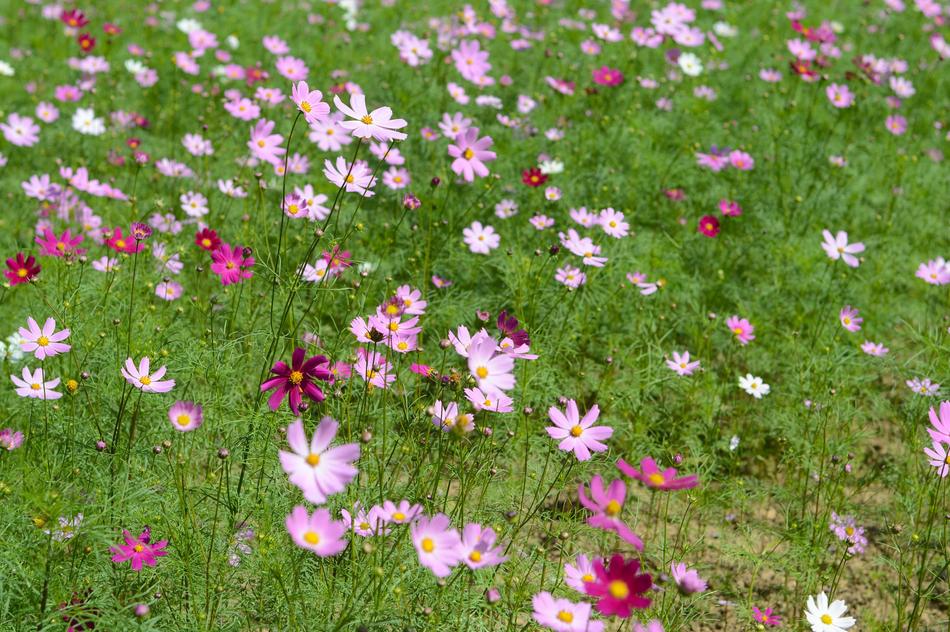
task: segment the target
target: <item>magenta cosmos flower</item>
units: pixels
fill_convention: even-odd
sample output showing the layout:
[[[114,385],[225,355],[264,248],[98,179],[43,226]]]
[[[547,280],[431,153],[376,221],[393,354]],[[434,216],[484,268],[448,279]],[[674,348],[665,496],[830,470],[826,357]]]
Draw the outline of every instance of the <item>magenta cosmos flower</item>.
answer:
[[[740,319],[738,315],[733,315],[727,319],[726,323],[728,328],[731,330],[740,344],[745,345],[755,339],[754,332],[754,326],[745,318]]]
[[[475,174],[483,178],[489,175],[489,171],[484,163],[496,160],[496,153],[487,149],[492,146],[494,140],[489,136],[478,138],[479,128],[471,127],[455,137],[454,144],[448,146],[449,156],[455,159],[451,166],[454,173],[461,176],[468,182],[473,182]]]
[[[193,430],[201,426],[203,420],[202,407],[196,403],[184,401],[176,401],[169,410],[168,415],[173,428],[181,432],[185,432]]]
[[[413,544],[416,549],[420,564],[430,570],[438,577],[447,577],[454,567],[465,557],[459,532],[450,526],[450,518],[444,514],[440,513],[431,518],[421,516],[410,527]]]
[[[613,481],[605,489],[601,475],[596,475],[591,479],[590,488],[591,498],[587,497],[583,483],[578,488],[578,497],[582,505],[594,514],[586,520],[590,526],[609,531],[614,531],[622,539],[642,552],[644,545],[642,539],[633,532],[620,517],[625,499],[626,487],[623,481],[619,479]]]
[[[660,469],[652,457],[646,457],[641,460],[639,471],[621,458],[616,465],[622,473],[632,478],[639,480],[649,487],[665,491],[669,491],[694,488],[698,485],[698,476],[692,475],[677,477],[677,470],[671,467],[664,470]]]
[[[594,82],[600,85],[611,86],[617,86],[622,84],[624,80],[624,76],[621,71],[604,66],[592,72]]]
[[[156,563],[156,558],[167,555],[165,549],[167,545],[167,540],[163,540],[154,544],[150,544],[150,529],[146,526],[142,533],[136,538],[127,530],[123,530],[124,544],[117,544],[109,549],[113,553],[112,562],[119,563],[130,561],[132,570],[138,572],[145,565],[154,567]]]
[[[591,459],[591,452],[600,452],[607,451],[607,446],[600,440],[605,440],[612,436],[613,428],[606,426],[593,427],[599,416],[599,408],[595,403],[581,419],[576,400],[570,399],[564,412],[553,406],[549,408],[549,418],[555,425],[545,428],[550,437],[562,440],[558,446],[563,451],[573,452],[579,461],[585,461]]]
[[[842,326],[849,332],[856,332],[860,330],[863,319],[858,316],[858,310],[848,305],[840,309],[839,318]]]
[[[766,608],[762,610],[757,607],[753,606],[753,617],[755,621],[767,626],[780,626],[781,624],[782,617],[773,613],[773,608]]]
[[[128,358],[121,369],[121,373],[128,383],[141,390],[147,393],[164,393],[170,391],[175,385],[175,380],[161,380],[167,370],[166,366],[162,366],[153,373],[150,373],[150,359],[146,355],[140,361],[137,367],[132,358]]]
[[[38,360],[42,360],[69,351],[71,346],[61,342],[70,336],[70,329],[64,329],[57,332],[55,320],[51,317],[46,320],[41,329],[33,317],[28,317],[28,328],[19,328],[19,333],[23,340],[20,344],[23,351],[29,353],[33,353]]]
[[[622,555],[614,554],[606,568],[601,560],[594,561],[595,580],[586,584],[587,594],[599,598],[595,608],[604,615],[614,615],[624,618],[630,617],[634,609],[643,609],[649,607],[651,598],[643,596],[652,586],[652,577],[648,574],[640,574],[640,561],[635,559],[625,561]]]
[[[575,603],[563,598],[556,598],[548,592],[540,592],[534,596],[532,601],[534,610],[533,617],[538,624],[556,632],[602,632],[604,628],[604,622],[590,619],[591,611],[591,605],[585,602]]]
[[[292,539],[297,546],[312,551],[320,557],[328,557],[338,554],[346,548],[347,542],[342,538],[347,529],[346,525],[341,521],[332,520],[330,513],[327,509],[316,509],[311,516],[303,506],[296,506],[286,518],[285,525]]]
[[[330,495],[341,492],[356,477],[357,469],[353,464],[360,456],[360,446],[354,442],[329,448],[336,435],[338,423],[330,417],[326,417],[321,420],[309,442],[305,433],[303,421],[299,419],[288,426],[287,439],[292,452],[279,451],[279,456],[282,467],[289,476],[290,482],[300,488],[307,500],[314,504],[323,504]]]
[[[220,277],[222,285],[228,285],[240,282],[245,279],[253,278],[253,273],[250,269],[255,263],[255,258],[244,254],[245,249],[239,245],[232,246],[223,242],[218,248],[211,252],[212,263],[210,267],[212,272]]]
[[[299,408],[304,394],[311,400],[319,403],[325,399],[323,392],[314,382],[314,380],[330,381],[332,375],[328,367],[329,361],[325,356],[317,355],[305,360],[305,350],[298,347],[293,351],[291,367],[282,361],[276,362],[270,371],[277,376],[267,380],[261,384],[260,390],[264,392],[272,389],[277,389],[268,399],[268,403],[273,412],[278,410],[285,396],[288,396],[289,406],[295,415],[300,415]]]

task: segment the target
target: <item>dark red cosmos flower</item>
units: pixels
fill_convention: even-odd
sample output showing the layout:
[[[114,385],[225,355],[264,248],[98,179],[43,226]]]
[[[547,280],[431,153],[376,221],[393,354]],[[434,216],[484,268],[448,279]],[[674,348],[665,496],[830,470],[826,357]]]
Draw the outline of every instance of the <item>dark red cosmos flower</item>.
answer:
[[[138,149],[141,145],[141,139],[135,137],[131,137],[127,139],[126,144],[129,148],[134,150]]]
[[[517,318],[508,315],[507,311],[503,310],[499,313],[496,321],[496,325],[500,332],[512,340],[512,343],[517,347],[530,344],[530,338],[527,332],[523,329],[519,329],[519,322]]]
[[[94,49],[96,41],[89,33],[83,33],[78,36],[77,40],[81,49],[84,53],[88,53]]]
[[[624,618],[630,617],[633,609],[643,609],[649,607],[651,599],[642,595],[652,588],[652,577],[648,574],[640,574],[640,560],[632,559],[626,562],[622,555],[616,554],[611,557],[609,565],[606,569],[602,560],[594,560],[595,580],[584,583],[587,594],[600,598],[595,608],[604,615],[614,615]]]
[[[119,26],[112,23],[105,23],[103,26],[103,31],[108,35],[116,35],[121,34],[122,30]]]
[[[221,240],[215,231],[209,228],[205,228],[197,232],[195,236],[195,243],[204,250],[211,252],[217,250],[221,244]]]
[[[548,180],[547,175],[543,174],[538,167],[532,167],[522,172],[522,182],[527,185],[533,187],[538,187],[544,184]]]
[[[704,235],[712,238],[717,236],[720,230],[720,225],[719,221],[715,216],[709,215],[704,215],[699,222],[698,231]]]
[[[64,10],[61,14],[60,18],[63,23],[72,28],[81,28],[89,23],[82,11],[78,9],[73,9],[69,10]]]
[[[8,258],[6,262],[8,269],[3,272],[12,285],[15,285],[29,282],[38,275],[41,270],[41,266],[37,264],[34,256],[30,255],[25,258],[22,252],[18,252],[15,258]]]
[[[322,402],[325,398],[323,393],[313,380],[330,381],[332,373],[329,369],[329,361],[324,355],[317,355],[305,360],[305,349],[297,347],[293,352],[291,367],[282,361],[275,362],[270,372],[277,376],[263,382],[260,388],[261,392],[276,389],[274,393],[268,398],[268,405],[274,411],[278,410],[285,397],[288,397],[289,405],[294,415],[299,415],[299,407],[304,395],[314,402]]]

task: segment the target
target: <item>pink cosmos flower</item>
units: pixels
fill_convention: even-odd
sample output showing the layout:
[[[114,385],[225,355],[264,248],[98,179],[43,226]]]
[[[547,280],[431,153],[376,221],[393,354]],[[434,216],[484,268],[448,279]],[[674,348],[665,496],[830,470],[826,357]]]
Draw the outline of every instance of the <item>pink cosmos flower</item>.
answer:
[[[601,442],[612,436],[613,428],[606,426],[593,427],[599,416],[599,408],[595,403],[581,419],[576,400],[569,399],[564,413],[552,405],[549,409],[549,418],[554,425],[546,428],[547,433],[554,439],[560,439],[559,449],[569,452],[573,451],[578,461],[585,461],[591,459],[591,452],[602,452],[607,450],[607,446]]]
[[[463,40],[459,42],[458,47],[451,51],[451,55],[457,69],[464,79],[471,81],[476,81],[490,70],[492,66],[488,61],[489,55],[487,51],[481,50],[479,40]]]
[[[284,398],[288,396],[288,403],[294,415],[299,415],[299,407],[304,395],[314,402],[318,403],[324,400],[324,394],[314,381],[318,380],[327,381],[331,377],[327,367],[329,360],[322,354],[307,358],[304,348],[296,347],[292,355],[292,362],[289,367],[284,361],[277,361],[270,370],[275,376],[263,382],[260,387],[261,392],[276,389],[268,400],[269,407],[274,411],[278,410]]]
[[[54,400],[62,397],[62,393],[53,390],[60,384],[60,378],[56,378],[52,380],[45,380],[43,369],[39,368],[32,372],[26,366],[22,370],[22,379],[13,375],[10,376],[15,386],[16,393],[21,397],[25,397],[46,400]]]
[[[457,112],[451,116],[447,113],[443,114],[443,120],[438,124],[442,132],[448,139],[455,139],[458,135],[463,133],[471,126],[472,120],[466,117],[461,112]]]
[[[585,602],[575,603],[563,598],[556,598],[548,592],[541,592],[533,596],[532,602],[534,611],[532,616],[537,623],[555,632],[604,632],[604,622],[591,619],[591,604]]]
[[[513,410],[512,406],[513,400],[509,397],[500,391],[490,392],[485,392],[478,388],[466,388],[464,391],[468,400],[476,410],[484,410],[499,413],[507,413]]]
[[[371,197],[376,194],[371,190],[376,185],[376,179],[366,163],[358,160],[350,165],[343,156],[338,156],[334,165],[328,158],[324,163],[324,174],[329,181],[338,187],[344,187],[347,192],[359,193],[363,197]]]
[[[474,420],[472,415],[467,413],[460,413],[457,403],[453,402],[444,405],[441,400],[436,400],[432,408],[432,414],[431,421],[438,428],[446,432],[456,429],[463,432],[471,432],[474,428]]]
[[[391,531],[386,525],[386,521],[380,506],[373,506],[367,511],[358,501],[354,504],[352,516],[345,508],[340,510],[343,524],[346,528],[363,537],[369,537],[379,535],[388,535]]]
[[[860,346],[863,352],[869,355],[878,357],[886,355],[890,350],[881,343],[875,343],[871,341],[866,341]]]
[[[346,526],[343,522],[332,520],[330,513],[327,509],[316,509],[311,516],[305,507],[297,505],[286,518],[285,523],[286,528],[292,539],[297,546],[312,551],[320,557],[328,557],[338,554],[346,548],[348,542],[342,537],[347,530]]]
[[[454,144],[448,146],[449,156],[455,159],[451,166],[454,173],[462,176],[468,182],[473,182],[475,174],[483,178],[489,175],[489,171],[483,162],[494,161],[496,157],[495,152],[487,150],[494,143],[489,135],[478,139],[479,127],[469,127],[464,132],[457,135],[454,140]]]
[[[421,515],[410,527],[411,537],[421,565],[427,568],[438,577],[447,577],[451,572],[453,567],[463,560],[464,554],[460,535],[456,529],[450,527],[450,518],[444,514],[440,513],[430,518]]]
[[[742,210],[738,202],[732,201],[725,199],[721,199],[719,202],[719,209],[724,216],[733,217],[737,217],[742,215]]]
[[[740,319],[738,315],[733,315],[726,320],[726,325],[735,336],[738,341],[743,345],[747,345],[750,341],[755,339],[754,332],[754,328],[748,320],[744,318]]]
[[[187,432],[196,429],[202,425],[203,421],[202,406],[193,402],[181,401],[176,401],[168,411],[168,416],[173,428],[181,432]]]
[[[503,353],[497,353],[497,342],[484,332],[473,337],[468,349],[468,366],[480,389],[484,392],[491,393],[510,390],[515,387],[515,378],[513,374],[514,360],[511,356]]]
[[[826,95],[834,107],[841,109],[850,107],[854,102],[854,95],[850,90],[847,85],[841,84],[830,84],[826,89]]]
[[[848,266],[855,268],[859,266],[860,262],[858,258],[854,256],[864,251],[866,246],[862,243],[848,244],[848,233],[844,231],[838,231],[833,237],[830,231],[826,229],[822,232],[824,240],[822,244],[822,247],[830,258],[834,260],[842,259]]]
[[[698,476],[692,475],[677,477],[677,470],[671,467],[664,470],[660,469],[652,457],[646,457],[641,460],[639,471],[621,458],[616,465],[623,474],[640,481],[651,488],[666,491],[670,491],[695,488],[698,484]]]
[[[24,437],[23,433],[19,431],[15,431],[11,428],[0,429],[0,449],[11,451],[21,446],[23,442]]]
[[[463,557],[463,561],[469,568],[473,570],[490,566],[497,566],[508,559],[503,553],[503,549],[499,546],[495,546],[497,536],[493,529],[474,523],[469,523],[463,529],[461,537],[461,550]]]
[[[281,135],[273,133],[275,122],[265,119],[260,119],[251,130],[250,139],[247,144],[253,156],[258,159],[276,166],[280,165],[281,157],[287,150],[281,146],[284,140]]]
[[[768,608],[761,610],[757,607],[753,606],[753,619],[757,622],[770,627],[780,626],[781,624],[782,617],[773,613],[773,608]]]
[[[305,119],[308,123],[313,123],[328,116],[330,111],[329,104],[322,101],[322,92],[318,90],[310,90],[306,81],[301,81],[292,85],[292,92],[291,99],[297,106],[304,115]]]
[[[373,138],[379,141],[404,140],[408,135],[397,130],[407,126],[407,122],[402,119],[392,119],[392,110],[388,107],[380,107],[368,113],[365,102],[365,96],[361,94],[352,94],[349,106],[345,105],[338,96],[334,96],[334,103],[338,109],[352,120],[343,121],[339,124],[357,138]]]
[[[939,411],[932,406],[929,410],[929,418],[931,425],[927,430],[934,442],[941,442],[950,444],[950,401],[943,401],[939,407]]]
[[[597,222],[607,235],[616,238],[621,238],[627,236],[629,232],[629,223],[625,221],[625,217],[624,213],[617,211],[610,207],[601,210],[597,218]]]
[[[7,141],[16,146],[27,147],[31,147],[36,144],[39,140],[40,127],[36,124],[32,118],[21,116],[16,113],[12,113],[7,116],[6,122],[0,124],[0,129]]]
[[[622,512],[627,487],[621,479],[613,480],[606,489],[601,475],[595,475],[590,481],[590,488],[591,498],[587,497],[583,483],[578,488],[578,497],[582,505],[594,514],[588,518],[587,522],[590,526],[608,531],[613,531],[622,539],[633,546],[638,550],[642,551],[644,546],[642,539],[634,533],[620,517]]]
[[[291,483],[301,489],[306,500],[316,505],[325,503],[328,496],[342,492],[357,474],[357,469],[353,464],[360,456],[360,446],[356,442],[333,447],[329,447],[337,433],[338,423],[330,417],[324,417],[318,425],[309,443],[304,430],[303,420],[298,419],[287,427],[287,439],[292,452],[279,451],[280,462]]]
[[[868,543],[864,527],[858,526],[853,516],[842,516],[833,511],[831,514],[831,521],[829,528],[836,536],[841,541],[849,544],[847,551],[849,555],[856,555],[864,552]]]
[[[211,252],[212,263],[210,268],[213,273],[219,276],[222,285],[229,285],[253,277],[253,273],[250,269],[256,261],[253,257],[245,255],[245,248],[238,245],[233,246],[223,242],[217,249]]]
[[[707,582],[701,578],[697,571],[693,569],[688,569],[685,563],[679,563],[671,562],[671,575],[679,590],[683,594],[690,594],[702,592],[706,590],[708,586]]]
[[[749,171],[753,169],[755,163],[753,157],[748,153],[738,150],[733,150],[728,155],[728,159],[731,166],[742,171]]]
[[[500,242],[500,236],[495,232],[493,227],[489,225],[483,226],[479,221],[474,221],[470,226],[463,229],[464,242],[468,245],[471,252],[478,254],[488,254],[499,246]]]
[[[937,475],[943,478],[947,477],[950,472],[950,445],[934,441],[931,448],[924,448],[924,452],[928,459],[929,464],[935,468]]]
[[[403,499],[397,504],[387,499],[382,505],[381,514],[387,521],[396,524],[407,524],[412,522],[422,512],[422,506],[418,504],[412,504],[407,500]]]
[[[860,330],[863,319],[858,316],[858,310],[848,305],[840,309],[839,318],[842,326],[849,332],[855,332]]]
[[[565,583],[576,591],[586,595],[586,584],[594,580],[595,578],[592,560],[586,555],[582,554],[578,554],[574,564],[568,563],[564,563],[564,575]]]
[[[32,317],[28,317],[28,328],[19,328],[19,334],[22,339],[20,345],[23,352],[33,353],[39,361],[69,351],[71,346],[61,342],[70,336],[70,329],[65,329],[55,332],[56,324],[53,318],[48,318],[41,329]]]
[[[690,362],[690,355],[688,351],[684,351],[682,355],[675,351],[673,351],[671,360],[666,360],[667,366],[681,376],[690,376],[700,365],[700,361]]]
[[[930,284],[937,285],[943,285],[950,284],[950,265],[941,257],[937,258],[920,264],[915,274],[915,276]]]
[[[158,557],[167,555],[167,540],[162,540],[153,544],[150,543],[150,530],[147,526],[138,537],[133,537],[128,530],[123,530],[124,544],[118,544],[109,548],[113,555],[111,559],[115,563],[130,561],[131,569],[137,572],[141,571],[144,565],[154,567]]]
[[[905,382],[908,387],[917,394],[924,396],[932,396],[937,394],[940,388],[940,384],[934,382],[928,378],[914,378]]]
[[[720,233],[720,224],[718,219],[712,215],[705,215],[699,220],[698,227],[698,232],[707,237],[714,238]]]
[[[658,620],[655,619],[645,624],[633,623],[631,632],[665,632],[662,623]],[[708,2],[711,0],[705,0]],[[712,0],[717,1],[719,0]]]
[[[886,118],[885,122],[885,126],[888,131],[895,136],[899,136],[904,134],[907,128],[907,120],[903,116],[897,115],[891,115]]]
[[[636,559],[624,560],[622,555],[614,554],[606,568],[601,560],[594,561],[595,581],[588,583],[586,587],[588,594],[600,598],[595,608],[604,615],[614,615],[624,618],[630,617],[634,609],[643,609],[649,607],[652,599],[643,596],[652,588],[652,577],[648,574],[640,574],[640,562]]]
[[[160,380],[166,374],[167,366],[162,366],[153,373],[150,373],[150,357],[143,356],[137,367],[132,358],[128,358],[121,369],[121,373],[128,383],[147,393],[164,393],[170,391],[175,385],[175,380]]]
[[[556,270],[555,279],[570,289],[575,289],[586,283],[586,275],[578,268],[568,265]]]

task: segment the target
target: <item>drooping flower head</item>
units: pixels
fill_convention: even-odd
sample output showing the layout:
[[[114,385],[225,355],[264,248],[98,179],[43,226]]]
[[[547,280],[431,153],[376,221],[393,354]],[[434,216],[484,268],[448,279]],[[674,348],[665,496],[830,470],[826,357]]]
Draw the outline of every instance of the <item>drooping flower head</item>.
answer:
[[[698,476],[692,475],[678,477],[676,468],[671,467],[661,470],[654,459],[648,456],[642,459],[640,465],[640,470],[627,463],[624,459],[620,459],[617,464],[618,469],[624,474],[640,481],[651,488],[664,491],[670,491],[695,488],[698,484]]]

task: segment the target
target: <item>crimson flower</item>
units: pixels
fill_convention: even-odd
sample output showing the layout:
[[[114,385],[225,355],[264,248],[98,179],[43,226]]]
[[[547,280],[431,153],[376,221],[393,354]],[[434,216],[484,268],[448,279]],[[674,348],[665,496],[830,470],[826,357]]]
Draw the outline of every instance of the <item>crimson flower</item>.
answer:
[[[214,229],[205,228],[197,232],[195,238],[195,243],[202,249],[210,252],[218,249],[221,244],[221,240]]]
[[[636,558],[625,561],[622,555],[616,554],[611,557],[609,566],[605,568],[602,560],[595,560],[593,567],[595,579],[584,584],[587,594],[600,598],[595,607],[600,612],[605,615],[614,615],[624,618],[630,617],[633,609],[644,609],[650,606],[651,598],[642,596],[652,588],[652,577],[648,574],[640,574],[640,562]]]
[[[323,393],[313,380],[329,381],[332,375],[329,369],[329,361],[324,355],[317,355],[305,360],[305,350],[298,347],[293,351],[291,367],[282,361],[276,362],[270,371],[276,376],[263,382],[260,388],[261,392],[276,389],[274,393],[268,398],[268,404],[273,411],[277,411],[286,396],[288,396],[290,408],[295,415],[300,415],[299,408],[303,394],[315,402],[322,402],[325,398]]]
[[[132,235],[124,236],[121,228],[117,227],[112,232],[112,236],[105,242],[108,246],[118,252],[132,254],[136,253],[142,250],[145,246],[137,241]]]
[[[22,252],[18,252],[15,258],[8,258],[6,262],[8,269],[4,273],[11,285],[15,285],[29,282],[39,274],[41,267],[37,264],[34,256],[30,255],[25,258]]]
[[[699,232],[708,237],[713,238],[717,236],[720,230],[720,225],[719,221],[715,216],[709,215],[705,215],[700,219],[698,227]]]
[[[88,33],[82,33],[77,39],[77,40],[82,51],[85,53],[91,52],[95,48],[96,40]]]
[[[88,24],[89,22],[82,11],[78,9],[72,9],[70,10],[64,10],[60,16],[61,21],[68,26],[74,28],[80,28]]]
[[[536,167],[532,167],[522,172],[522,182],[531,187],[538,187],[543,185],[547,181],[548,177],[540,171],[540,169]]]

